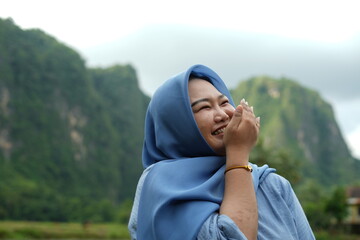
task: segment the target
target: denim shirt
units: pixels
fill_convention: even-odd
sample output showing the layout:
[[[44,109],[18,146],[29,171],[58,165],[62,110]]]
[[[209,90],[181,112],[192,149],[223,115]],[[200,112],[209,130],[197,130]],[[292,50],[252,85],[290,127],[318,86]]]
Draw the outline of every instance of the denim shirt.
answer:
[[[258,235],[257,239],[262,240],[285,240],[310,240],[315,238],[301,206],[290,184],[286,179],[274,173],[270,173],[258,187],[256,194],[258,207]],[[197,240],[209,240],[207,239],[221,240],[236,239],[243,240],[247,239],[235,223],[228,216],[219,214],[214,211],[203,224],[197,236]],[[142,187],[148,173],[152,166],[149,166],[143,173],[139,181],[129,222],[128,228],[132,239],[136,240],[138,209]]]

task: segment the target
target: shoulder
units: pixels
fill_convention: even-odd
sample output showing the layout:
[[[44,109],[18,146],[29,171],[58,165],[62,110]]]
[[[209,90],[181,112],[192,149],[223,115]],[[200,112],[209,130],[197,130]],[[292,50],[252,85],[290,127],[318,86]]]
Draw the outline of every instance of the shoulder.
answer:
[[[282,196],[282,198],[287,199],[289,195],[290,195],[292,191],[292,187],[289,181],[283,177],[275,173],[270,173],[264,180],[261,184],[260,186],[265,192],[269,192]]]
[[[281,187],[281,186],[285,186],[290,184],[288,180],[280,175],[276,173],[272,172],[274,173],[271,173],[265,178],[263,182],[267,184],[270,184],[275,185]]]
[[[147,176],[153,167],[153,165],[151,165],[145,169],[144,170],[141,176],[140,175],[140,179],[139,179],[137,188],[141,190],[145,180]]]

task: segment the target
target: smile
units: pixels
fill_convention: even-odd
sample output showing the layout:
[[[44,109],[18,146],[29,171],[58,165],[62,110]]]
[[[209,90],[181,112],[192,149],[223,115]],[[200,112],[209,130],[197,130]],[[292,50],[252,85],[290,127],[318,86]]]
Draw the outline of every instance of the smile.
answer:
[[[212,133],[212,135],[219,135],[219,134],[224,132],[226,127],[222,127],[224,128],[221,128]]]

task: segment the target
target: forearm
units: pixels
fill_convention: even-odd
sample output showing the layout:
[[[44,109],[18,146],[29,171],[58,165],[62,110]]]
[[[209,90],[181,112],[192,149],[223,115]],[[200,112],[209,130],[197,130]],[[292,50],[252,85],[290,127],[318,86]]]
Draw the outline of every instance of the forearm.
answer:
[[[223,201],[220,208],[220,214],[225,214],[231,218],[248,239],[257,239],[258,219],[258,214],[256,197],[251,174],[248,170],[241,169],[235,169],[227,172],[225,176],[225,189]],[[227,168],[237,165],[244,165],[248,164],[248,160],[249,154],[237,153],[227,154]]]

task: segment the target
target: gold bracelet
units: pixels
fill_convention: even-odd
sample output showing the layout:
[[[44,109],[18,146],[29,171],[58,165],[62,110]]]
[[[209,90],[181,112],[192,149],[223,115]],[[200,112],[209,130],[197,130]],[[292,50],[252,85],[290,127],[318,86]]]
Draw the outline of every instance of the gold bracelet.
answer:
[[[246,171],[252,172],[253,170],[251,166],[252,165],[247,165],[243,166],[234,166],[227,169],[224,173],[225,174],[229,171],[235,169],[241,169],[239,168],[243,169],[248,170]]]

